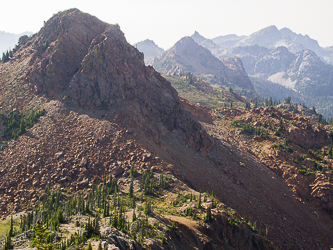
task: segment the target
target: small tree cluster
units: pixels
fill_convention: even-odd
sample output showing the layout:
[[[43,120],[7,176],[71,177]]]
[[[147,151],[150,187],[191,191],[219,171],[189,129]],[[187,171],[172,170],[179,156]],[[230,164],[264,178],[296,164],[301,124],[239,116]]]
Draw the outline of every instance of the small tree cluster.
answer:
[[[1,62],[4,63],[9,61],[12,56],[12,50],[10,50],[8,51],[7,49],[7,52],[2,54]]]
[[[43,109],[41,110],[30,110],[32,111],[28,114],[30,115],[19,114],[21,113],[11,111],[8,115],[1,114],[1,115],[3,119],[3,124],[5,127],[3,131],[2,136],[8,140],[13,139],[15,140],[18,136],[22,135],[26,130],[27,129],[31,128],[35,123],[37,123],[39,117],[44,115],[45,114],[45,110]]]

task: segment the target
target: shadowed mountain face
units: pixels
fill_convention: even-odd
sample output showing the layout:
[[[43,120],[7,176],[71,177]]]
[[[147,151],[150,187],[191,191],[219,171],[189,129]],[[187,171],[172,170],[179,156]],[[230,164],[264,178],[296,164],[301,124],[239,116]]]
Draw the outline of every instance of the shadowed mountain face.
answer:
[[[253,89],[253,86],[244,70],[242,63],[239,59],[233,58],[226,60],[220,60],[213,56],[209,50],[199,45],[190,37],[184,37],[179,41],[169,50],[158,58],[155,59],[153,66],[158,71],[165,74],[184,73],[189,72],[200,75],[213,75],[219,78],[224,78],[224,79],[246,89]]]

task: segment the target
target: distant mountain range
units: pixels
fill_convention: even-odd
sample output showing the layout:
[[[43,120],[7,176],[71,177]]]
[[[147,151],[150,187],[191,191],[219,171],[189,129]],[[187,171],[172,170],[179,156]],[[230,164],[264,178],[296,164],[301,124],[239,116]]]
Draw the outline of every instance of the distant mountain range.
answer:
[[[152,40],[147,39],[143,41],[135,44],[134,43],[134,47],[135,47],[140,51],[144,53],[144,60],[146,65],[147,65],[151,64],[151,60],[160,55],[164,53],[164,50],[156,45]]]
[[[271,93],[273,98],[279,99],[283,94],[290,96],[294,96],[295,101],[303,100],[309,106],[315,106],[319,112],[328,117],[333,117],[333,65],[330,64],[332,56],[332,48],[325,49],[320,47],[316,41],[307,36],[298,35],[285,28],[278,31],[275,26],[271,26],[246,37],[228,36],[223,39],[223,36],[216,39],[206,39],[196,32],[191,36],[195,41],[208,49],[217,57],[221,59],[235,56],[239,57],[242,61],[247,74],[260,80],[255,82],[275,83],[287,88],[283,92],[283,87],[278,91]],[[220,44],[225,45],[228,37],[233,41],[232,47],[227,48],[223,48],[212,41],[220,41]],[[266,93],[267,88],[263,84],[255,85],[256,91],[261,94]],[[295,92],[291,95],[290,90]]]
[[[249,36],[240,36],[234,35],[220,36],[213,39],[207,39],[196,32],[192,35],[191,47],[189,37],[181,39],[175,46],[154,60],[153,66],[161,73],[172,73],[182,71],[186,71],[196,74],[210,74],[218,78],[223,77],[228,81],[246,89],[253,89],[252,84],[244,84],[244,79],[250,77],[258,94],[266,96],[268,94],[275,99],[280,99],[284,96],[291,96],[295,102],[303,102],[310,107],[315,106],[317,110],[327,117],[333,117],[333,47],[321,48],[317,41],[306,35],[297,34],[286,28],[279,30],[274,26],[270,26],[254,33]],[[233,61],[229,58],[239,61],[233,63],[233,73],[243,76],[242,80],[228,77],[227,71],[232,67],[224,65],[226,61]],[[204,52],[203,47],[210,51],[210,53]]]
[[[209,50],[198,44],[190,37],[184,37],[179,41],[170,49],[162,55],[154,60],[153,66],[158,71],[165,74],[178,74],[190,72],[196,75],[210,75],[224,80],[221,81],[227,81],[236,84],[236,85],[245,89],[254,90],[253,86],[244,69],[241,61],[236,57],[219,59],[212,55],[212,54]]]
[[[210,50],[215,49],[214,54],[217,55],[220,53],[218,50],[232,47],[241,47],[248,46],[257,45],[268,48],[277,48],[282,46],[287,48],[291,53],[296,53],[305,49],[308,49],[313,51],[327,63],[333,64],[333,53],[332,48],[324,48],[320,47],[317,41],[311,38],[307,35],[303,36],[303,35],[292,32],[290,29],[286,28],[279,30],[274,26],[270,26],[254,33],[249,36],[242,36],[232,35],[220,36],[216,38],[211,39],[207,39],[200,36],[196,31],[191,37],[199,44],[210,49]],[[214,47],[211,43],[219,47]]]
[[[8,33],[3,31],[0,31],[0,50],[1,56],[3,52],[5,52],[8,50],[13,49],[18,42],[19,38],[24,35],[28,35],[28,36],[32,35],[32,32],[26,32],[19,34]]]

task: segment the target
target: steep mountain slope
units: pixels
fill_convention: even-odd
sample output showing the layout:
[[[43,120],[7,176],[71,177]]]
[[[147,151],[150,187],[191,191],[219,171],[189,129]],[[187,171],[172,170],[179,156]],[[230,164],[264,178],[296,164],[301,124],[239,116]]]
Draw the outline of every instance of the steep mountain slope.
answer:
[[[208,39],[207,39],[202,36],[196,31],[195,32],[191,37],[196,43],[210,50],[211,51],[215,50],[219,48],[212,40]]]
[[[222,121],[225,125],[230,124],[236,131],[234,138],[236,138],[240,135],[248,143],[243,146],[245,150],[250,151],[257,157],[267,166],[283,178],[286,182],[302,200],[306,200],[313,204],[317,209],[323,210],[332,215],[333,213],[333,187],[331,179],[333,174],[332,167],[332,154],[331,145],[332,141],[331,126],[322,126],[313,120],[316,113],[300,105],[283,103],[275,108],[267,108],[253,109],[249,112],[239,110],[240,112],[235,113],[228,110],[224,112],[227,117],[232,118],[232,122],[226,121]],[[309,116],[307,117],[303,116],[302,114]],[[293,112],[286,111],[293,110]]]
[[[150,65],[151,64],[153,59],[158,56],[164,53],[164,50],[156,45],[152,40],[147,39],[143,41],[135,44],[134,45],[138,50],[144,54],[144,60],[146,65]]]
[[[255,77],[250,77],[251,81],[253,84],[255,89],[258,93],[260,96],[267,97],[271,97],[277,100],[282,100],[286,99],[286,96],[291,98],[292,101],[296,103],[304,103],[304,99],[303,98],[300,94],[289,88],[281,85],[277,83],[273,83],[273,82]]]
[[[8,50],[13,49],[18,42],[20,37],[25,35],[29,36],[33,34],[30,32],[26,32],[19,34],[8,33],[3,31],[0,31],[0,54],[2,57],[2,53],[7,51]]]
[[[141,176],[146,172],[171,174],[181,180],[176,186],[177,198],[187,188],[182,182],[195,189],[214,193],[226,206],[235,208],[241,216],[239,220],[251,217],[256,223],[258,231],[265,232],[265,237],[284,249],[326,249],[333,247],[331,221],[327,214],[316,210],[308,203],[299,201],[291,189],[286,186],[283,180],[255,157],[241,147],[243,143],[229,136],[230,130],[218,124],[200,123],[183,107],[175,88],[151,67],[145,67],[142,53],[127,43],[118,26],[104,23],[95,18],[76,9],[55,14],[37,34],[16,48],[10,61],[0,65],[0,90],[2,119],[16,118],[13,113],[27,114],[38,108],[45,110],[45,114],[37,120],[34,126],[26,129],[23,122],[16,125],[26,131],[16,138],[16,133],[0,154],[0,202],[2,215],[39,206],[35,201],[46,199],[42,192],[46,188],[59,189],[68,192],[90,196],[94,184],[102,183],[105,175],[114,175],[118,186],[128,186],[128,177],[131,165],[135,165]],[[199,226],[196,231],[214,239],[219,231],[219,237],[234,239],[227,242],[226,249],[238,248],[240,238],[254,247],[259,238],[254,231],[243,230],[246,225],[241,226],[222,216],[227,223],[213,222],[223,226],[220,231],[216,224],[207,224],[212,230]],[[197,239],[192,233],[196,226],[186,220],[170,217],[169,219],[191,227],[190,231],[181,225],[184,234],[173,234],[174,239]],[[202,241],[192,248],[204,249]],[[147,204],[147,197],[137,196],[143,201]],[[164,207],[174,205],[168,202]],[[227,208],[219,213],[232,210]]]
[[[223,78],[227,81],[231,82],[245,89],[254,89],[244,70],[241,61],[236,58],[229,59],[222,62],[212,55],[209,50],[199,45],[190,37],[184,37],[179,41],[169,50],[164,54],[154,60],[154,68],[158,71],[165,74],[177,74],[189,72],[198,75],[200,74],[205,75],[213,75],[219,78]]]

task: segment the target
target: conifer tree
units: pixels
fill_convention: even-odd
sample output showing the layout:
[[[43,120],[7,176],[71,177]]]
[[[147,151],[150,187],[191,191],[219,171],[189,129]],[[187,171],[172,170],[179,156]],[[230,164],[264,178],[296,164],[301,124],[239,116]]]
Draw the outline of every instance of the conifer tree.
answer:
[[[14,236],[13,233],[13,219],[11,215],[10,222],[10,228],[8,234],[9,237],[13,237]]]
[[[128,193],[129,198],[132,198],[133,196],[133,190],[134,192],[133,188],[134,190],[133,185],[133,178],[131,178],[131,180],[129,190],[129,195]]]
[[[8,234],[5,240],[5,243],[3,249],[4,250],[14,249],[13,248],[13,246],[11,238]]]
[[[89,241],[88,245],[86,249],[87,250],[92,250],[91,242]]]
[[[101,241],[99,241],[98,250],[104,250],[102,248]]]
[[[136,221],[136,215],[135,208],[134,206],[132,217],[132,222]]]
[[[208,207],[206,211],[206,222],[210,222],[211,220],[211,207]]]
[[[148,199],[145,204],[144,212],[148,217],[151,213],[151,203],[149,199]]]
[[[200,190],[199,197],[197,207],[198,208],[200,209],[201,207],[201,192]]]
[[[104,171],[103,182],[103,187],[105,190],[106,184],[106,167]]]

